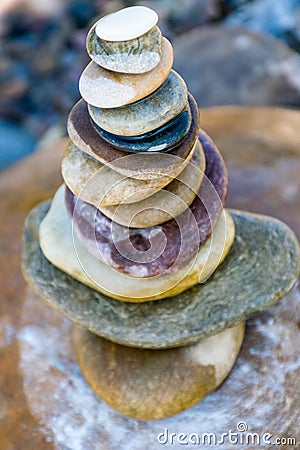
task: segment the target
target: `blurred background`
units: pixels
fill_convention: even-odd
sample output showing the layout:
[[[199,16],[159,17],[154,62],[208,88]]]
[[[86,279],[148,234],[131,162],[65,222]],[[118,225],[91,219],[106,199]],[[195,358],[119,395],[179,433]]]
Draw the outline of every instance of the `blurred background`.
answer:
[[[196,98],[200,108],[216,105],[232,104],[253,105],[276,105],[298,108],[300,103],[300,0],[156,0],[148,1],[110,0],[0,0],[0,169],[2,170],[21,158],[66,134],[66,120],[70,109],[79,98],[78,80],[82,71],[89,61],[85,48],[86,32],[96,18],[126,6],[141,4],[155,9],[160,17],[159,25],[165,36],[172,40],[175,51],[175,67],[187,81],[189,89]]]

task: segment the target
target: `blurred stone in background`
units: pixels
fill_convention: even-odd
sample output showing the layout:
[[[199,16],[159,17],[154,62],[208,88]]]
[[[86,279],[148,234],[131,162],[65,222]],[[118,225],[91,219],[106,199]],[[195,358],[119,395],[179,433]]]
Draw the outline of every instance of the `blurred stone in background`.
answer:
[[[86,31],[96,18],[126,6],[142,4],[157,10],[160,17],[159,25],[165,35],[173,41],[175,46],[175,66],[187,80],[190,90],[197,97],[200,107],[221,104],[283,105],[295,107],[300,106],[299,65],[299,56],[286,45],[299,52],[300,32],[300,0],[152,0],[146,1],[114,0],[1,0],[0,7],[0,169],[5,167],[37,147],[42,138],[66,133],[66,120],[71,107],[79,99],[78,82],[79,76],[89,60],[85,50]],[[261,34],[254,33],[250,30],[258,30]],[[287,44],[282,43],[275,38],[279,38]]]
[[[175,69],[184,77],[189,89],[196,99],[200,108],[205,106],[222,105],[271,105],[296,107],[300,105],[300,56],[277,40],[269,36],[249,31],[245,28],[230,28],[223,25],[197,28],[177,38],[174,43],[175,59]]]
[[[233,25],[243,25],[253,30],[273,35],[278,38],[287,43],[290,47],[295,49],[296,51],[300,51],[300,0],[255,0],[234,11],[226,20],[226,23]]]

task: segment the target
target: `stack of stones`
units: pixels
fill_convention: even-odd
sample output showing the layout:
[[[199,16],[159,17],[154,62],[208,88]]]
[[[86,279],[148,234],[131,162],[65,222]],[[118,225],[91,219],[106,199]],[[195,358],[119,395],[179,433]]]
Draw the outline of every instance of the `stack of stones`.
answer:
[[[68,125],[70,140],[62,162],[62,173],[65,184],[57,191],[49,210],[49,203],[38,206],[29,216],[25,227],[23,268],[26,278],[45,299],[79,325],[73,333],[79,363],[85,378],[99,396],[122,413],[138,419],[158,419],[173,415],[193,405],[223,382],[234,364],[243,340],[245,320],[279,300],[292,286],[298,274],[298,248],[293,233],[283,224],[272,219],[236,211],[231,213],[223,208],[227,189],[227,172],[222,158],[214,143],[200,128],[197,105],[179,74],[172,70],[173,58],[172,45],[160,34],[156,12],[144,7],[130,7],[100,19],[87,34],[87,49],[92,61],[83,72],[80,81],[81,99],[70,113]],[[289,273],[283,275],[285,267],[289,267]]]

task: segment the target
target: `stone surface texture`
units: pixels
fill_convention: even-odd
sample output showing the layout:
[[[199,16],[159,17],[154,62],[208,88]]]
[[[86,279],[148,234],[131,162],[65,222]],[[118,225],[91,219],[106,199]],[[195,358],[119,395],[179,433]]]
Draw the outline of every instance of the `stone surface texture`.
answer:
[[[40,201],[51,197],[62,181],[60,175],[60,163],[66,144],[65,140],[33,155],[0,175],[0,188],[6,194],[0,197],[1,221],[1,271],[0,334],[1,338],[0,383],[6,388],[1,391],[1,415],[0,448],[51,450],[64,448],[99,450],[99,442],[105,450],[128,450],[128,442],[133,450],[158,450],[162,448],[156,438],[167,428],[172,432],[180,431],[187,433],[207,431],[219,435],[232,429],[242,420],[247,423],[249,432],[263,434],[267,432],[279,437],[292,436],[300,442],[300,398],[299,327],[300,315],[299,306],[300,298],[299,283],[283,300],[266,312],[249,321],[242,350],[231,374],[219,388],[194,407],[170,419],[154,422],[139,422],[122,416],[97,399],[81,375],[76,362],[71,334],[71,322],[41,301],[26,284],[20,271],[21,230],[28,211]],[[216,109],[203,109],[202,124],[219,146],[228,166],[230,180],[228,206],[270,214],[286,221],[300,237],[299,197],[299,130],[300,112],[283,109],[233,107]],[[226,450],[235,450],[237,446],[226,442]]]
[[[92,122],[98,134],[107,142],[119,150],[130,153],[161,152],[171,151],[180,145],[190,128],[192,120],[190,105],[191,99],[189,99],[189,102],[180,114],[160,127],[150,132],[143,135],[129,137],[112,134],[102,129],[96,124]]]
[[[182,112],[188,101],[186,84],[182,78],[175,71],[171,70],[170,74],[161,87],[144,99],[130,105],[118,108],[97,108],[89,105],[89,112],[94,122],[105,130],[111,133],[124,136],[134,136],[141,135],[154,130],[158,128],[174,118]]]
[[[193,258],[209,237],[221,213],[225,201],[227,190],[227,171],[220,153],[210,138],[203,131],[198,135],[203,148],[206,162],[205,174],[198,192],[190,207],[184,210],[179,216],[159,225],[142,229],[129,229],[113,222],[99,210],[74,195],[70,190],[66,188],[66,204],[75,235],[79,240],[95,258],[119,271],[141,278],[175,272],[187,264]]]
[[[82,74],[79,81],[79,88],[81,95],[85,101],[94,106],[102,108],[113,108],[126,105],[137,101],[145,97],[153,92],[163,84],[170,72],[173,62],[173,48],[169,41],[165,38],[162,39],[162,53],[160,61],[156,67],[150,71],[142,74],[137,74],[133,76],[130,74],[123,74],[109,71],[98,66],[95,62],[91,62],[86,68]]]
[[[43,298],[74,321],[98,335],[117,343],[134,347],[160,349],[190,344],[234,326],[258,314],[274,305],[291,290],[299,277],[300,263],[299,244],[293,232],[283,223],[267,216],[259,216],[239,211],[231,212],[236,228],[236,238],[225,261],[204,284],[199,284],[177,296],[153,302],[138,303],[127,303],[112,299],[78,282],[52,265],[44,256],[39,246],[38,235],[38,227],[49,206],[44,205],[44,212],[34,211],[29,218],[24,232],[23,271],[26,279]]]
[[[142,159],[139,155],[129,157],[128,153],[119,150],[101,138],[91,123],[88,111],[87,104],[82,100],[77,103],[72,110],[69,116],[68,125],[68,132],[71,139],[80,150],[84,151],[91,156],[115,170],[127,176],[134,178],[147,180],[152,179],[156,179],[160,176],[168,176],[175,177],[184,167],[193,154],[194,145],[197,139],[199,130],[199,115],[196,103],[193,97],[189,96],[192,116],[192,121],[191,126],[187,134],[179,145],[174,149],[167,153],[144,154]]]
[[[196,196],[199,191],[205,170],[205,157],[203,149],[200,144],[196,149],[192,158],[185,168],[174,180],[159,191],[147,198],[138,202],[131,202],[130,199],[124,199],[124,203],[116,206],[98,207],[101,212],[115,222],[121,225],[136,228],[142,228],[149,227],[161,224],[178,216],[194,201]]]
[[[224,211],[217,223],[210,238],[193,259],[179,271],[155,277],[142,278],[132,277],[122,273],[95,259],[81,244],[73,233],[71,225],[66,209],[64,199],[64,186],[62,186],[54,196],[51,206],[48,212],[49,205],[38,209],[32,221],[33,227],[36,231],[36,239],[39,234],[39,243],[44,256],[56,267],[82,283],[109,297],[128,302],[142,302],[160,299],[176,295],[205,280],[212,274],[227,255],[234,240],[235,234],[235,229],[233,221],[228,212]]]
[[[162,48],[162,36],[158,27],[154,27],[144,35],[128,41],[118,42],[106,41],[98,37],[96,33],[96,25],[90,29],[87,38],[87,51],[91,59],[97,64],[106,69],[121,73],[138,74],[148,72],[154,68],[159,62],[161,58]]]
[[[131,203],[139,201],[151,196],[156,192],[172,182],[171,176],[159,176],[150,180],[140,180],[133,178],[129,178],[111,169],[79,149],[70,141],[62,161],[62,175],[66,184],[75,195],[80,196],[83,200],[96,206],[105,206],[118,205],[124,203]],[[191,162],[195,163],[196,155],[196,149],[192,157]],[[203,150],[201,146],[196,146],[201,148],[197,151],[203,154]],[[205,159],[203,155],[203,161],[200,163],[205,165]],[[133,154],[126,158],[135,158]],[[181,173],[176,176],[182,178]]]
[[[240,350],[244,338],[245,324],[241,324],[194,344],[175,349],[159,350],[143,350],[121,346],[106,340],[80,327],[76,327],[74,331],[74,344],[80,368],[86,380],[96,394],[107,403],[122,414],[138,420],[157,420],[172,416],[189,408],[194,405],[219,386],[229,374]]]

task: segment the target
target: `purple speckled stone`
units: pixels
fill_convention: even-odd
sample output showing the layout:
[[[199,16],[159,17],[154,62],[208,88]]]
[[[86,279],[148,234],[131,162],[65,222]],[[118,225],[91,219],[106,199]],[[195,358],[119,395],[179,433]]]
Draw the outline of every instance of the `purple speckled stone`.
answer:
[[[227,191],[227,171],[223,160],[218,150],[212,141],[202,130],[198,136],[205,152],[206,164],[205,176],[197,196],[189,208],[177,217],[157,226],[140,229],[129,228],[116,224],[93,206],[83,201],[66,188],[66,203],[69,214],[73,221],[73,228],[76,235],[79,240],[93,256],[120,271],[136,277],[149,277],[177,271],[184,266],[193,258],[209,237],[221,213]]]

